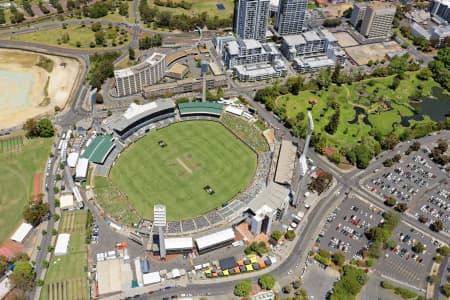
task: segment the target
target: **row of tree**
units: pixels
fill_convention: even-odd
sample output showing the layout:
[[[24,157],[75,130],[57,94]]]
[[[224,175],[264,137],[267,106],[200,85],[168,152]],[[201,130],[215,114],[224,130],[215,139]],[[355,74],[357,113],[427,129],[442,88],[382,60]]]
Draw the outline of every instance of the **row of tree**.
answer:
[[[140,39],[139,40],[139,49],[147,49],[160,46],[162,45],[162,36],[159,34],[156,34],[152,35],[148,35]]]
[[[178,1],[166,0],[168,1],[160,0],[154,0],[154,4],[158,6],[160,6],[172,8],[182,8],[186,10],[187,10],[191,9],[192,5],[192,3],[183,0],[179,2]]]
[[[166,28],[172,30],[176,29],[184,31],[190,31],[194,30],[196,26],[201,27],[206,27],[209,29],[214,30],[220,28],[230,27],[232,22],[231,18],[219,18],[218,16],[210,17],[207,12],[203,12],[197,15],[177,14],[173,14],[172,12],[163,10],[161,12],[156,6],[152,7],[149,6],[146,0],[141,0],[139,6],[139,10],[142,21],[146,24],[154,23],[156,26]]]
[[[429,63],[429,67],[433,74],[433,79],[437,82],[444,88],[450,91],[450,47],[448,47],[439,50],[435,59]]]

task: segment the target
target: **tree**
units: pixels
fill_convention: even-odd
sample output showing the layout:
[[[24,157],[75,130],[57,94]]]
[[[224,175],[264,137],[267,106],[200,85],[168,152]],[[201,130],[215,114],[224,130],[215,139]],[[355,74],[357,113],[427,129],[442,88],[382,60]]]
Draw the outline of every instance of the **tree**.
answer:
[[[135,50],[131,47],[128,48],[129,58],[131,60],[135,60]]]
[[[325,172],[320,173],[316,178],[313,178],[309,186],[311,190],[316,190],[319,195],[323,192],[329,187],[332,182],[333,178],[332,174],[324,171]]]
[[[337,252],[332,255],[331,259],[334,264],[338,266],[343,266],[343,265],[345,262],[346,258],[343,252]]]
[[[294,240],[296,235],[294,231],[292,230],[288,230],[285,234],[286,239],[290,241]]]
[[[383,140],[381,144],[382,149],[386,150],[391,149],[392,149],[400,142],[397,136],[392,132],[384,139]]]
[[[432,77],[433,73],[432,72],[429,68],[423,68],[416,74],[417,78],[424,81],[427,80]]]
[[[424,252],[426,248],[425,247],[422,243],[418,242],[420,243],[418,243],[413,247],[413,251],[416,253],[420,254]]]
[[[448,284],[444,284],[441,288],[442,291],[445,296],[450,297],[450,284],[446,283]]]
[[[278,230],[276,230],[272,232],[271,237],[273,239],[276,241],[279,241],[280,240],[282,236],[282,232]]]
[[[0,274],[2,274],[7,270],[8,266],[8,258],[6,256],[2,255],[0,255]]]
[[[383,161],[383,165],[386,167],[390,167],[394,164],[393,163],[392,159],[389,158]]]
[[[39,136],[42,137],[50,137],[54,136],[54,129],[52,124],[50,120],[46,118],[44,118],[40,120],[38,124],[38,128]]]
[[[96,32],[102,29],[102,27],[101,23],[97,22],[95,24],[94,22],[91,26],[91,30],[94,32]]]
[[[26,221],[34,226],[38,225],[43,219],[46,216],[50,213],[50,211],[47,203],[42,203],[44,202],[40,201],[39,202],[31,204],[32,205],[26,207],[23,213],[23,216]]]
[[[417,141],[415,141],[410,145],[409,149],[413,151],[418,151],[420,149],[421,145],[421,143]]]
[[[352,14],[353,10],[353,9],[354,8],[350,7],[344,11],[342,15],[342,16],[346,18],[350,18]]]
[[[427,279],[429,283],[434,284],[438,282],[439,280],[439,276],[435,274],[428,276]]]
[[[289,285],[287,285],[283,287],[283,292],[287,294],[291,293],[292,289],[292,286],[288,284]]]
[[[9,278],[11,282],[15,287],[24,292],[28,291],[32,286],[32,285],[34,278],[34,274],[33,269],[31,265],[28,261],[22,260],[15,262],[15,267],[13,273],[9,275]]]
[[[336,66],[332,74],[332,82],[335,83],[339,83],[340,81],[341,72],[341,68],[342,68],[340,64],[336,64]]]
[[[355,146],[353,150],[354,150],[356,158],[356,164],[358,168],[363,169],[367,168],[372,158],[372,155],[367,145],[365,144],[359,144]]]
[[[119,4],[119,14],[122,16],[128,16],[129,12],[128,14],[128,4],[125,2],[123,2]]]
[[[102,45],[105,41],[105,35],[103,31],[104,30],[98,30],[100,31],[96,31],[94,35],[95,39],[95,43],[98,45]]]
[[[396,207],[395,206],[395,210],[396,210],[401,213],[405,212],[408,208],[408,207],[406,203],[398,203]]]
[[[393,162],[399,162],[401,158],[401,155],[399,154],[395,154],[392,159]]]
[[[341,24],[341,20],[339,18],[336,18],[332,19],[325,19],[323,23],[323,26],[326,27],[336,27],[340,25]]]
[[[103,104],[104,102],[104,100],[102,95],[99,91],[98,93],[97,91],[96,96],[95,102],[98,104]]]
[[[392,197],[388,197],[385,201],[384,203],[386,206],[390,206],[391,207],[395,206],[397,201],[396,200],[396,199]]]
[[[435,250],[439,253],[439,254],[443,256],[447,256],[450,255],[450,248],[447,246],[445,245]]]
[[[302,284],[301,280],[295,280],[293,283],[293,287],[294,289],[298,289],[300,288]]]
[[[27,120],[23,125],[23,129],[26,133],[27,138],[28,137],[32,137],[39,136],[39,133],[38,124],[36,120],[37,119],[31,118]]]
[[[439,220],[437,220],[433,223],[430,225],[430,229],[436,232],[441,232],[439,231],[443,230],[443,225],[442,221],[438,219]]]
[[[427,223],[429,220],[429,218],[428,217],[424,215],[420,215],[418,219],[419,222],[423,223]]]
[[[250,280],[245,280],[237,283],[234,289],[234,294],[237,296],[244,297],[248,296],[252,289],[253,288],[251,283]]]
[[[265,275],[260,276],[258,280],[259,285],[264,289],[269,290],[273,288],[276,282],[274,277],[272,275],[268,274],[263,274]]]
[[[435,263],[439,264],[443,263],[444,259],[444,257],[440,255],[435,256],[433,259],[435,262]]]

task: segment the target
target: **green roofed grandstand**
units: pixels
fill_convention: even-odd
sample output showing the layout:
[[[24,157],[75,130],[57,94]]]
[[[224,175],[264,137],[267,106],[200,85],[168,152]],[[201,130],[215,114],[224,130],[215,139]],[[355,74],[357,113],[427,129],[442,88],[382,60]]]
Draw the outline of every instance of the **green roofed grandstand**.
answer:
[[[101,136],[97,136],[87,147],[82,155],[83,158],[87,158],[90,161],[96,163],[103,164],[110,152],[114,149],[115,145],[112,141],[112,135],[103,135]]]
[[[222,112],[223,106],[223,104],[215,102],[191,102],[187,103],[179,103],[178,106],[180,113],[181,116],[198,115],[203,115],[220,116]]]

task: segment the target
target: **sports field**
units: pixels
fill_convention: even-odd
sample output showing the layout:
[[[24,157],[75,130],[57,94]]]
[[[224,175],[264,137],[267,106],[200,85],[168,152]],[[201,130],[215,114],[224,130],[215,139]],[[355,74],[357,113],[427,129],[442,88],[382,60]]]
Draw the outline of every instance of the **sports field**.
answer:
[[[110,175],[113,183],[118,186],[121,192],[127,196],[131,204],[140,214],[149,219],[153,219],[153,204],[166,204],[168,220],[177,220],[195,217],[218,207],[230,200],[250,183],[254,174],[257,163],[257,155],[219,123],[208,121],[190,121],[175,124],[163,129],[150,133],[124,151],[113,168]],[[214,191],[212,195],[205,191],[207,185]],[[165,147],[160,146],[160,141],[164,143]]]
[[[68,254],[64,256],[53,256],[50,262],[44,285],[41,292],[40,299],[51,300],[65,300],[70,299],[79,300],[89,299],[87,275],[87,245],[85,244],[87,216],[87,211],[83,210],[78,212],[64,213],[61,218],[59,230],[60,233],[71,233],[68,249]]]
[[[9,217],[0,218],[0,243],[9,237],[14,231],[21,221],[23,209],[26,203],[32,199],[33,193],[34,177],[36,172],[42,172],[51,147],[53,139],[33,139],[29,140],[21,137],[6,137],[0,139],[0,215]]]

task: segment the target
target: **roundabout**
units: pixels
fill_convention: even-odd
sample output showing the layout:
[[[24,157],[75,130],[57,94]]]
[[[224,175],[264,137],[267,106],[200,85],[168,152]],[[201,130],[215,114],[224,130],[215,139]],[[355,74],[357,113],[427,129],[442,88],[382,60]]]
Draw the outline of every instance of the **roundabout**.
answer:
[[[215,209],[219,208],[245,189],[252,181],[257,165],[257,155],[246,145],[238,139],[219,122],[207,121],[186,121],[173,124],[165,128],[150,133],[143,137],[123,151],[112,168],[109,175],[110,180],[120,191],[139,215],[147,219],[153,219],[153,205],[158,204],[164,204],[167,208],[167,217],[169,221],[176,221],[196,217]]]

